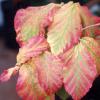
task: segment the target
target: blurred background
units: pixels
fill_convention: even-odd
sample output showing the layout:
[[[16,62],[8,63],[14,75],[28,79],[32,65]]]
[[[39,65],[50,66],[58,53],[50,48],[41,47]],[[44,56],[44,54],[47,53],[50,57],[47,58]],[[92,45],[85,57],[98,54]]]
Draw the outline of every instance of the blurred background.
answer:
[[[18,45],[15,40],[16,34],[14,28],[14,17],[16,13],[17,10],[21,8],[26,8],[28,6],[38,6],[47,4],[51,2],[59,3],[64,2],[66,3],[71,0],[0,0],[0,74],[4,69],[8,69],[10,67],[14,66],[14,65],[16,62],[16,55],[18,51],[19,46]],[[18,96],[15,89],[16,80],[17,76],[16,77],[12,77],[7,83],[0,83],[0,100],[21,100]],[[93,86],[88,93],[82,100],[100,100],[100,77],[98,77],[94,82]],[[100,0],[72,0],[75,2],[80,2],[81,5],[87,5],[93,14],[100,16]],[[70,96],[68,99],[68,100],[72,100]],[[57,100],[61,100],[57,97],[56,98]]]

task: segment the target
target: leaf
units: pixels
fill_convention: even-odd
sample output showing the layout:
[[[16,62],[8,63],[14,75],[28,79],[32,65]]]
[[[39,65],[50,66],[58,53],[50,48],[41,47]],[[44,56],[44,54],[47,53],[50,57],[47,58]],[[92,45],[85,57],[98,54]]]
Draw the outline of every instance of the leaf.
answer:
[[[50,27],[49,28],[47,35],[48,35],[47,40],[50,45],[51,49],[51,52],[56,55],[60,54],[61,53],[65,50],[65,51],[69,49],[71,47],[78,42],[81,35],[81,21],[79,11],[79,4],[74,3],[76,4],[72,3],[74,2],[68,2],[70,3],[66,4],[60,8],[60,9],[54,16],[54,20]],[[77,20],[77,24],[76,22]]]
[[[36,56],[34,60],[34,61],[38,70],[38,74],[39,82],[42,88],[44,88],[44,90],[45,90],[48,95],[49,93],[49,95],[54,93],[59,89],[61,88],[62,84],[62,64],[59,58],[54,56],[50,53],[49,52],[45,52],[45,53],[41,55],[42,56],[36,58]]]
[[[57,95],[58,96],[59,96],[61,100],[66,100],[69,96],[65,90],[66,89],[62,88],[56,93]]]
[[[45,100],[55,100],[55,95],[50,95],[52,96],[47,96]]]
[[[39,36],[35,36],[29,40],[27,44],[21,48],[20,47],[19,54],[17,56],[17,62],[19,63],[23,63],[30,59],[31,58],[37,56],[42,53],[42,52],[47,50],[49,46],[45,38],[43,37],[45,36],[43,36],[37,35]]]
[[[67,52],[63,54],[62,58],[64,59],[65,67],[63,68],[64,84],[65,90],[71,95],[74,100],[79,100],[88,92],[91,87],[93,82],[96,77],[97,73],[96,68],[96,66],[91,56],[87,50],[84,45],[82,45],[81,41],[80,43],[71,49]]]
[[[21,66],[20,70],[19,71],[19,75],[16,87],[16,89],[20,97],[24,100],[44,100],[45,96],[46,98],[46,94],[43,89],[43,88],[40,87],[39,83],[37,78],[38,76],[36,69],[36,67],[33,61],[30,61]]]
[[[25,9],[20,9],[17,13],[15,17],[14,24],[17,35],[17,38],[16,38],[18,42],[20,45],[21,46],[27,43],[28,40],[34,36],[35,36],[39,34],[44,34],[45,32],[45,28],[49,26],[53,20],[53,16],[60,7],[61,5],[50,3],[52,4],[44,5],[46,6],[34,7],[29,7]]]
[[[88,51],[91,55],[92,59],[93,58],[96,65],[96,67],[99,75],[100,73],[100,44],[94,39],[89,37],[85,37],[81,39],[82,44],[86,47]]]
[[[99,26],[95,26],[94,27],[90,25],[93,25],[98,23],[100,23],[100,17],[94,16],[89,10],[86,6],[80,6],[80,16],[81,16],[81,20],[82,20],[82,26],[83,28],[86,28],[86,29],[83,30],[83,34],[84,36],[92,36],[92,37],[95,37],[95,35],[98,35],[99,34],[100,35],[100,27]],[[91,26],[91,27],[88,27],[88,26]],[[86,27],[88,27],[87,29]]]
[[[17,67],[9,68],[8,70],[4,70],[4,71],[0,76],[0,82],[4,82],[8,81],[11,77],[12,75],[17,73],[19,69],[19,67],[15,66]]]
[[[45,54],[41,54],[41,55],[34,58],[33,58],[22,65],[19,71],[19,76],[16,88],[18,93],[20,97],[26,100],[54,100],[54,94],[62,85],[62,66],[59,65],[63,65],[59,63],[59,59],[55,57],[50,53],[48,52],[43,53]]]

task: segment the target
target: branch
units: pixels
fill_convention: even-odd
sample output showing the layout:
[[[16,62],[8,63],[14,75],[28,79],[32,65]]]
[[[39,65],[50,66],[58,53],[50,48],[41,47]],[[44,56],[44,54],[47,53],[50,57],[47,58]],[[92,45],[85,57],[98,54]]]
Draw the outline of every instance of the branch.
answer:
[[[83,28],[82,27],[82,31],[86,30],[86,29],[98,26],[100,26],[100,23],[95,24],[91,25],[90,25]]]

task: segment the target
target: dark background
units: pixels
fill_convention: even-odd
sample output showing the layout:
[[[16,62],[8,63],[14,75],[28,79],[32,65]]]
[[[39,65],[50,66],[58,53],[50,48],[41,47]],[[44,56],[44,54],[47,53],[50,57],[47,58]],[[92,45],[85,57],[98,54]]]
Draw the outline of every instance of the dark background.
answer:
[[[14,17],[16,13],[17,10],[21,8],[26,8],[28,6],[36,6],[48,4],[48,3],[53,2],[57,3],[66,2],[66,3],[71,0],[0,0],[1,7],[0,9],[1,9],[3,13],[3,17],[4,21],[2,25],[0,27],[0,74],[6,67],[6,69],[10,67],[10,66],[14,66],[14,65],[16,62],[16,55],[18,51],[19,46],[18,45],[16,42],[15,37],[16,39],[16,34],[14,28]],[[16,77],[13,77],[11,80],[6,83],[0,84],[0,100],[20,100],[20,99],[17,95],[16,90],[15,92]],[[100,77],[98,77],[94,82],[92,87],[85,97],[84,96],[82,100],[100,100]],[[87,5],[89,8],[95,15],[100,16],[100,0],[72,0],[75,2],[80,2],[81,5]],[[68,100],[72,100],[70,96],[68,99]],[[57,97],[56,95],[56,99],[59,100],[61,100]]]

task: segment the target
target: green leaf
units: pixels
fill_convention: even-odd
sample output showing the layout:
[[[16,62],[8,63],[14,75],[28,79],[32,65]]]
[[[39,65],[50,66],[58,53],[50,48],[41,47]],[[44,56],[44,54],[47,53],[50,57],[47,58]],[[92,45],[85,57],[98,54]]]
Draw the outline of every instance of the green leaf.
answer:
[[[47,96],[45,100],[55,100],[55,95],[50,95],[52,96]]]
[[[68,95],[67,93],[63,87],[56,93],[57,95],[58,96],[59,96],[61,100],[65,100],[69,97],[69,93]]]

